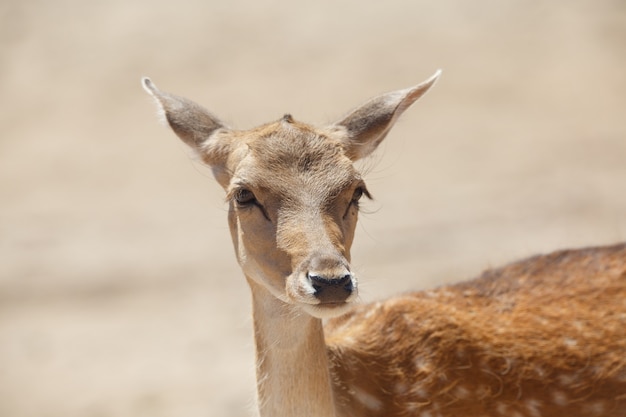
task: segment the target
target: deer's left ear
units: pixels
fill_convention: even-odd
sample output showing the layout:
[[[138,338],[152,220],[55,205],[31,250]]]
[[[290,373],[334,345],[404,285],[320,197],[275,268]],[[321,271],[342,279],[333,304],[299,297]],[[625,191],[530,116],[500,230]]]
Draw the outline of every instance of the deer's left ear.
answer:
[[[401,114],[433,86],[441,74],[439,69],[434,75],[419,85],[406,89],[387,93],[372,99],[354,110],[341,120],[330,126],[336,129],[344,130],[347,134],[345,147],[347,156],[354,161],[370,155],[382,141]]]

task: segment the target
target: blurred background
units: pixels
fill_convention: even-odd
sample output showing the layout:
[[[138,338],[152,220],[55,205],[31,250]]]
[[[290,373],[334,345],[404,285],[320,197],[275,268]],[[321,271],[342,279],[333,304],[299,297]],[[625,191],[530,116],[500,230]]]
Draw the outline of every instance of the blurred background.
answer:
[[[173,134],[157,122],[155,106],[140,86],[140,76],[150,76],[160,88],[194,99],[235,127],[246,128],[292,113],[297,119],[318,124],[330,123],[371,96],[420,83],[440,67],[444,76],[430,93],[408,110],[367,167],[368,186],[377,200],[365,204],[353,254],[364,301],[469,278],[511,260],[560,248],[606,244],[626,240],[626,3],[620,0],[517,1],[463,0],[366,2],[354,0],[303,2],[281,1],[153,1],[3,0],[0,4],[0,417],[251,416],[255,389],[249,293],[232,252],[222,191]]]

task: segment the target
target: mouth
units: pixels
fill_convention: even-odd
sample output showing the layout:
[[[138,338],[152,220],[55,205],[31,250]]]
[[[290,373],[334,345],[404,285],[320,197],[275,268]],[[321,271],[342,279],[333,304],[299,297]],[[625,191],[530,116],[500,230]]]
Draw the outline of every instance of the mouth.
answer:
[[[342,301],[340,302],[322,302],[318,304],[316,304],[317,307],[323,309],[329,309],[331,310],[337,308],[344,308],[352,303],[348,301]]]
[[[348,301],[342,302],[332,302],[313,304],[304,303],[300,304],[301,307],[305,312],[314,317],[322,319],[326,319],[336,317],[344,314],[350,310],[355,303]]]

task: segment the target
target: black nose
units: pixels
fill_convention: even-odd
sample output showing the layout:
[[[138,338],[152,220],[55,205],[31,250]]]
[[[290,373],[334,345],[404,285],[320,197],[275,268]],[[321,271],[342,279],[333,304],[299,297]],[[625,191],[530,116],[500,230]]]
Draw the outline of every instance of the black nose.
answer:
[[[329,278],[310,272],[306,274],[312,286],[315,291],[314,296],[319,299],[321,303],[337,303],[344,302],[352,293],[354,289],[352,277],[349,273],[337,278]]]

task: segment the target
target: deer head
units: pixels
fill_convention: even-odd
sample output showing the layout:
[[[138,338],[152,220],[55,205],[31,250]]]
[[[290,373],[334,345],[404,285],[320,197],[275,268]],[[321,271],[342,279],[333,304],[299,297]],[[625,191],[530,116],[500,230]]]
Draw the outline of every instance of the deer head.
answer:
[[[226,127],[218,118],[190,100],[160,91],[148,78],[143,78],[143,86],[156,100],[171,128],[212,170],[215,177],[227,194],[229,226],[238,261],[250,284],[263,288],[282,302],[298,307],[314,317],[322,318],[340,314],[357,298],[358,288],[357,279],[350,266],[350,251],[353,240],[360,198],[369,196],[365,182],[352,163],[371,154],[385,137],[400,115],[432,86],[440,75],[439,71],[429,79],[414,87],[385,94],[368,101],[337,122],[323,127],[316,127],[297,121],[288,114],[277,121],[249,130],[237,130]]]

